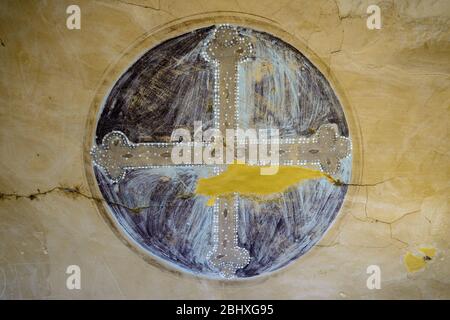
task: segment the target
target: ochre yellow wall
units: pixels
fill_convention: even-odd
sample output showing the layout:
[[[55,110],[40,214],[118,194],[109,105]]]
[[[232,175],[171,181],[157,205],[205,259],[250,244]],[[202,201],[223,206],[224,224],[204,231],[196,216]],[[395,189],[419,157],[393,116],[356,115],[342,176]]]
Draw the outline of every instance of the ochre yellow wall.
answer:
[[[448,180],[449,148],[450,48],[449,40],[450,1],[360,1],[238,0],[234,1],[164,0],[108,1],[76,1],[81,9],[81,30],[67,30],[65,8],[74,1],[49,1],[2,1],[0,5],[0,193],[0,298],[281,298],[329,298],[334,299],[357,298],[450,298]],[[176,273],[147,263],[118,239],[101,216],[91,194],[85,166],[86,137],[90,123],[95,120],[92,105],[105,80],[104,76],[130,48],[160,30],[176,24],[178,32],[192,28],[191,20],[203,24],[213,21],[224,22],[228,17],[235,22],[257,26],[259,22],[271,30],[281,30],[316,63],[336,87],[346,110],[358,154],[354,163],[355,177],[344,206],[335,223],[322,241],[307,254],[284,269],[269,276],[237,283],[225,284]],[[421,247],[436,248],[436,255],[418,272],[409,274],[403,260],[406,253],[418,254]],[[66,267],[73,264],[80,265],[82,272],[82,290],[66,290]],[[366,7],[375,2],[381,7],[382,30],[368,30],[366,26]],[[381,266],[381,290],[369,290],[366,286],[368,265]]]

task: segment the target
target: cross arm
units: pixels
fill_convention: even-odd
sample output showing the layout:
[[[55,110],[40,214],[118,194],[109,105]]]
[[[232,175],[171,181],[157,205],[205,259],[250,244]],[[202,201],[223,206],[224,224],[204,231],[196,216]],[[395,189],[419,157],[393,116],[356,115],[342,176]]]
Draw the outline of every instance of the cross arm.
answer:
[[[125,134],[119,131],[113,131],[104,136],[101,145],[94,146],[91,152],[94,163],[105,170],[110,179],[116,182],[122,179],[125,175],[127,170],[157,167],[172,166],[174,165],[171,159],[172,148],[178,143],[142,143],[136,144],[129,141]]]
[[[319,127],[315,134],[309,137],[302,137],[291,139],[284,139],[280,140],[279,155],[281,165],[318,165],[322,171],[328,174],[335,174],[338,170],[340,166],[341,160],[351,154],[351,145],[350,140],[346,137],[339,135],[337,125],[333,124],[326,124]]]

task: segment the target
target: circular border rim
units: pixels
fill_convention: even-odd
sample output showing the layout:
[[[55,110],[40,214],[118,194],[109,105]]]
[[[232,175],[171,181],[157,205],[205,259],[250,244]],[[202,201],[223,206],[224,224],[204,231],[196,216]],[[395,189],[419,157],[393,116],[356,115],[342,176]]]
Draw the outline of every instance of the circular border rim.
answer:
[[[274,276],[298,263],[298,259],[276,270],[256,276],[245,278],[223,279],[214,278],[185,270],[150,254],[125,232],[109,212],[109,207],[105,202],[95,177],[90,151],[95,139],[95,133],[99,115],[104,102],[112,88],[123,73],[146,52],[162,42],[191,31],[216,24],[233,24],[268,33],[291,45],[304,55],[323,75],[330,85],[337,97],[342,107],[348,125],[350,138],[352,142],[352,166],[351,185],[359,185],[362,179],[363,167],[362,136],[356,111],[350,104],[337,79],[326,64],[302,41],[293,35],[279,27],[278,23],[267,18],[245,14],[233,13],[229,15],[225,14],[212,15],[210,14],[186,17],[163,24],[144,34],[134,41],[119,54],[118,58],[107,67],[95,91],[94,97],[90,105],[85,127],[85,133],[83,145],[83,155],[86,181],[101,216],[117,237],[128,247],[150,265],[180,277],[187,276],[210,281],[220,284],[239,284],[258,281]],[[348,189],[337,215],[320,239],[314,246],[299,258],[304,258],[314,252],[317,247],[327,236],[331,236],[338,228],[346,212],[353,208],[353,199],[358,195],[360,187]]]

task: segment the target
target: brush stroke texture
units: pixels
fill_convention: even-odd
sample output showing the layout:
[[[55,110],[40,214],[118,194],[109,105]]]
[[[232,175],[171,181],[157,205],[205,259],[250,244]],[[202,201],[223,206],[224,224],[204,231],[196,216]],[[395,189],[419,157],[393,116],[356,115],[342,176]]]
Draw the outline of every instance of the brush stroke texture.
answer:
[[[194,121],[202,120],[205,129],[212,127],[213,69],[200,56],[202,46],[211,34],[212,28],[203,28],[167,41],[148,51],[126,71],[111,90],[100,115],[96,133],[96,142],[100,143],[104,135],[113,130],[123,131],[134,143],[167,141],[175,128],[184,127],[192,131]],[[164,260],[185,271],[212,277],[219,276],[208,264],[206,257],[212,246],[212,209],[206,205],[207,197],[193,195],[199,177],[207,177],[213,174],[209,168],[169,168],[138,170],[132,171],[118,185],[113,185],[99,169],[95,168],[96,177],[103,195],[107,201],[124,203],[128,207],[151,206],[137,214],[123,207],[111,206],[110,212],[130,237],[151,254]],[[282,41],[268,34],[248,29],[239,30],[254,39],[256,58],[239,68],[240,84],[240,126],[257,128],[278,127],[282,138],[304,136],[324,123],[336,123],[341,135],[348,136],[348,128],[341,105],[326,79],[299,51]],[[252,277],[281,268],[305,253],[319,241],[336,217],[347,191],[347,186],[335,186],[324,180],[311,180],[290,189],[277,199],[265,202],[240,199],[238,236],[240,245],[248,250],[252,258],[249,265],[237,272],[237,277]],[[344,159],[336,177],[347,182],[351,175],[351,157]]]

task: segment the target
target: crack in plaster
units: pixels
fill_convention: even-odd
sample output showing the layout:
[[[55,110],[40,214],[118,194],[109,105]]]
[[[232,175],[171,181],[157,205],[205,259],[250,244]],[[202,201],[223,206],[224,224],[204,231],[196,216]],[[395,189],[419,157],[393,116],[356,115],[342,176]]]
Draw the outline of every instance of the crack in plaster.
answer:
[[[55,186],[55,187],[42,191],[38,188],[36,193],[24,194],[14,192],[10,193],[0,192],[0,200],[14,200],[25,199],[34,200],[52,193],[59,191],[69,195],[81,196],[86,199],[107,203],[109,205],[118,206],[131,211],[134,213],[138,213],[142,210],[157,206],[154,205],[131,207],[119,202],[111,202],[99,197],[95,197],[89,194],[82,192],[79,186],[70,187],[64,186]],[[390,178],[379,182],[366,184],[345,183],[339,180],[333,180],[334,185],[338,186],[359,187],[374,187],[387,182],[395,178]],[[372,219],[372,221],[368,220],[365,221],[356,217],[356,219],[366,222],[378,222],[391,224],[396,222],[405,216],[414,212],[407,213],[401,217],[396,219],[392,222],[388,222],[377,219],[371,218],[367,215],[367,210],[368,194],[366,191],[366,219]],[[195,195],[192,193],[186,193],[179,196],[183,198],[187,198]],[[179,179],[185,187],[187,186]]]

